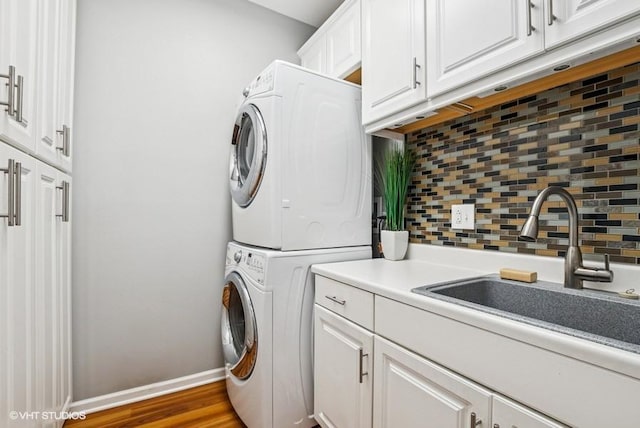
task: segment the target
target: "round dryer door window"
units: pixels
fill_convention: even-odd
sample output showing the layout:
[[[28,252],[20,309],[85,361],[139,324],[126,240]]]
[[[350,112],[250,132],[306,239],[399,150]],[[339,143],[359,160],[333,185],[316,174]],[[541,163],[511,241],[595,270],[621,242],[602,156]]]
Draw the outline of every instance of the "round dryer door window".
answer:
[[[258,108],[252,104],[247,104],[240,111],[235,123],[232,141],[232,150],[230,162],[230,188],[233,200],[241,207],[246,207],[252,202],[256,195],[263,177],[267,153],[267,138],[265,124]]]
[[[236,378],[245,379],[251,375],[256,362],[258,341],[255,314],[247,288],[241,276],[237,272],[232,272],[226,277],[222,300],[222,343],[225,362],[230,371]]]

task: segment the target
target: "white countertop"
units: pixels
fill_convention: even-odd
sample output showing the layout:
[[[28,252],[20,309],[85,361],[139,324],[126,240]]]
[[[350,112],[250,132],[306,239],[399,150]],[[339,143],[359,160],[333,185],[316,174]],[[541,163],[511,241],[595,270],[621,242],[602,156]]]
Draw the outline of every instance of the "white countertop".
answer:
[[[437,263],[415,260],[390,261],[383,259],[374,259],[314,265],[312,272],[402,303],[406,304],[520,341],[602,367],[640,380],[640,354],[630,352],[516,321],[414,293],[410,291],[416,287],[448,281],[494,273],[498,272],[489,265],[484,269],[476,264],[473,269],[458,267],[462,265],[468,266],[464,258],[477,252],[460,253],[453,251],[445,253],[450,256],[445,263],[440,256]]]

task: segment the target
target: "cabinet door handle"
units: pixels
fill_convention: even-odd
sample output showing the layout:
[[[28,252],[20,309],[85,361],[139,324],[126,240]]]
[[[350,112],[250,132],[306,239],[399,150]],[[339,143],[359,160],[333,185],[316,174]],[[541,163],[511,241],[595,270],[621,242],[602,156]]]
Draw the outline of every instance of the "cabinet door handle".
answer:
[[[67,125],[63,125],[61,130],[56,130],[57,133],[62,135],[62,147],[57,147],[56,149],[62,152],[63,155],[69,157],[70,151],[70,129]]]
[[[526,0],[526,5],[525,12],[526,10],[527,28],[527,36],[531,36],[533,31],[535,31],[535,27],[532,26],[532,16],[531,9],[535,6],[531,2],[530,0]]]
[[[22,165],[20,162],[16,162],[15,167],[15,195],[14,218],[14,222],[15,226],[21,226],[22,199],[21,198],[22,169]]]
[[[0,78],[8,79],[8,83],[6,85],[8,89],[7,94],[7,102],[0,101],[0,105],[4,105],[7,107],[6,110],[10,117],[15,115],[15,98],[14,94],[15,84],[15,67],[9,64],[8,70],[8,74],[0,74]]]
[[[555,19],[555,17],[553,13],[553,0],[547,0],[547,25],[549,26],[553,25],[553,23]]]
[[[8,159],[8,165],[6,169],[0,169],[3,172],[8,175],[8,195],[7,202],[8,210],[7,214],[0,215],[0,217],[8,219],[8,226],[14,226],[15,218],[14,210],[15,196],[15,159]]]
[[[477,420],[477,416],[475,412],[472,412],[470,416],[470,428],[474,428],[482,424],[482,420],[478,419]]]
[[[346,300],[344,300],[340,299],[335,296],[331,296],[327,295],[325,297],[333,302],[343,306],[346,304]]]
[[[23,95],[24,83],[23,76],[19,75],[17,77],[17,82],[16,86],[17,92],[15,102],[15,118],[17,122],[22,123],[23,121]]]
[[[55,188],[62,190],[62,214],[55,215],[57,217],[61,217],[63,222],[69,222],[70,214],[70,183],[66,181],[62,181],[62,185]]]
[[[364,353],[362,348],[360,348],[359,351],[359,383],[363,384],[363,378],[368,375],[368,372],[363,372],[363,365],[364,367],[363,361],[364,357],[369,357],[367,356],[369,355]]]
[[[422,83],[417,80],[417,70],[422,67],[417,63],[417,59],[415,56],[413,59],[413,89],[415,89]]]

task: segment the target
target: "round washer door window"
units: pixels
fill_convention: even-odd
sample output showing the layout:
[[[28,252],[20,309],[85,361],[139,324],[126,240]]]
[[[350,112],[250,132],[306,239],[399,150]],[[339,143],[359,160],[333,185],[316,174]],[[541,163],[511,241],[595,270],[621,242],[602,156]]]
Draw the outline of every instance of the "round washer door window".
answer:
[[[254,104],[247,104],[240,111],[235,122],[232,143],[232,149],[230,161],[230,189],[233,200],[241,207],[246,207],[252,202],[256,195],[260,186],[266,165],[267,149],[267,139],[265,123],[260,112]]]
[[[233,375],[239,379],[245,379],[250,376],[255,366],[257,355],[257,331],[255,314],[247,288],[239,273],[233,272],[226,276],[222,299],[222,341],[225,363]]]

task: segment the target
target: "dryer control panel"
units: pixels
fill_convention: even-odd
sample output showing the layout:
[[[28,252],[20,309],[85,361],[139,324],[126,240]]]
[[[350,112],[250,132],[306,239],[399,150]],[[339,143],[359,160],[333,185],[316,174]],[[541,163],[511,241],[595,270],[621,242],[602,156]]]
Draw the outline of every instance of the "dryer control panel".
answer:
[[[261,254],[245,249],[233,248],[229,247],[227,253],[227,263],[236,265],[240,268],[253,279],[260,284],[264,284],[265,256]]]
[[[273,67],[268,67],[250,83],[249,87],[245,89],[246,95],[244,96],[252,96],[266,92],[272,90],[274,86],[274,72]]]

